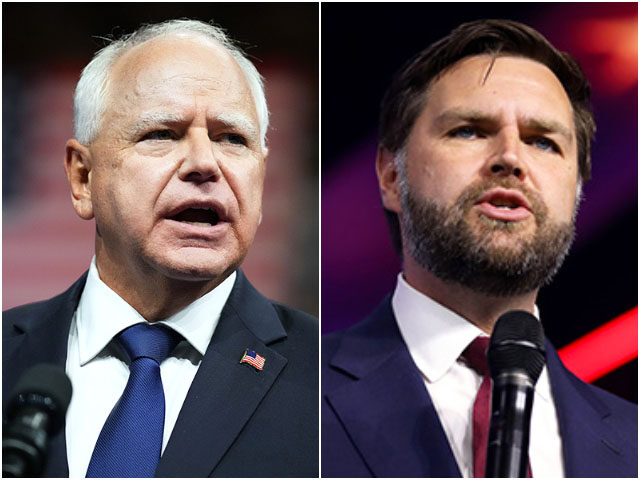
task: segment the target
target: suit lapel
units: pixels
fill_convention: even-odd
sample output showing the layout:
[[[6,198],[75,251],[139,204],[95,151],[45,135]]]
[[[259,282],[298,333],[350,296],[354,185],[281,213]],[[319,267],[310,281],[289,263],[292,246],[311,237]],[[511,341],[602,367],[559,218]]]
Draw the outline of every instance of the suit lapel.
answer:
[[[325,392],[328,401],[339,417],[374,476],[383,477],[460,477],[460,473],[437,415],[419,372],[412,360],[397,327],[388,298],[367,320],[345,333],[341,344],[331,362],[332,367],[343,371],[356,379],[331,392]]]
[[[597,398],[586,385],[569,372],[562,364],[557,354],[549,342],[547,342],[547,364],[562,438],[566,477],[606,477],[627,476],[627,472],[637,467],[635,458],[630,460],[635,464],[629,465],[630,459],[621,456],[623,441],[615,430],[606,422],[611,413],[610,409]],[[620,475],[612,475],[612,469],[619,467]]]
[[[23,372],[31,366],[41,363],[55,364],[65,369],[69,330],[72,317],[77,307],[86,279],[86,273],[64,293],[42,304],[42,315],[38,317],[32,316],[19,318],[14,322],[13,329],[21,334],[3,339],[3,385],[12,387],[3,389],[3,405],[5,405],[13,387]],[[68,477],[68,471],[65,430],[64,426],[59,433],[51,439],[47,456],[48,460],[42,477]]]
[[[156,471],[158,477],[208,477],[223,457],[272,385],[287,362],[285,358],[267,345],[287,336],[272,305],[252,287],[239,270],[238,277],[209,346],[186,398],[167,446]],[[261,372],[246,363],[240,364],[240,360],[246,348],[254,350],[266,360]]]

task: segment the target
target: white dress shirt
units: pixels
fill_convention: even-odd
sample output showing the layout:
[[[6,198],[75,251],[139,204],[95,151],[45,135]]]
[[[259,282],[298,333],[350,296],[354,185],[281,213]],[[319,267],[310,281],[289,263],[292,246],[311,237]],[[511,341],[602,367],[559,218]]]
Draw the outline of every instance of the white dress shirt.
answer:
[[[66,371],[72,382],[73,393],[66,417],[66,443],[70,477],[84,477],[100,432],[108,416],[124,390],[129,376],[129,369],[126,356],[120,347],[111,341],[116,334],[134,324],[145,322],[144,318],[99,278],[94,257],[91,263],[85,287],[72,320],[69,337]],[[190,386],[218,323],[221,311],[229,296],[236,277],[235,271],[216,288],[171,317],[161,321],[182,335],[184,339],[161,365],[161,375],[165,396],[165,419],[162,452],[166,446]]]
[[[462,353],[475,338],[484,334],[480,329],[457,314],[426,296],[409,285],[400,273],[392,301],[392,306],[400,331],[414,362],[422,374],[424,381],[463,477],[473,477],[472,418],[474,400],[483,378],[460,358]],[[535,388],[529,447],[531,469],[534,477],[564,477],[564,472],[560,432],[547,371],[545,366]]]

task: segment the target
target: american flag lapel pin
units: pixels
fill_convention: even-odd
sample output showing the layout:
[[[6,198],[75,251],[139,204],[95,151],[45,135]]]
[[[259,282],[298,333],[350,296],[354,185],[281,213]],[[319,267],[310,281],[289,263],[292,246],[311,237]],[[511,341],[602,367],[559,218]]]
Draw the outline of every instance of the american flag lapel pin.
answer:
[[[265,358],[256,353],[255,351],[250,349],[246,349],[239,363],[247,363],[251,365],[258,370],[262,371],[265,364]]]

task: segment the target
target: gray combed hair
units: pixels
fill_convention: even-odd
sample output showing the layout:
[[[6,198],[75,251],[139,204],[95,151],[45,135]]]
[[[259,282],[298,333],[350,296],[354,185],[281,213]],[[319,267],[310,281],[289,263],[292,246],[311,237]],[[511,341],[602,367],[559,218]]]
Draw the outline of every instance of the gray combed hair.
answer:
[[[264,90],[263,79],[253,64],[220,27],[195,20],[179,19],[181,20],[171,20],[156,24],[144,25],[131,34],[124,36],[98,51],[82,72],[74,94],[74,136],[82,145],[89,145],[97,135],[106,106],[111,65],[125,52],[135,46],[161,36],[193,36],[212,40],[224,48],[236,61],[247,79],[257,110],[262,147],[265,148],[269,116]]]

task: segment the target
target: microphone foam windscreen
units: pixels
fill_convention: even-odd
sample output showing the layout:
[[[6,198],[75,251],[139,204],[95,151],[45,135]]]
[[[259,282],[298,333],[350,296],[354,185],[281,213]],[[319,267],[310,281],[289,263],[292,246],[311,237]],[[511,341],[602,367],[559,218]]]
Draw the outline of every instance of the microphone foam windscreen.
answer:
[[[38,364],[25,371],[16,384],[10,397],[7,414],[10,419],[24,406],[32,406],[49,411],[53,418],[54,427],[63,422],[66,411],[71,399],[72,391],[71,383],[63,368],[49,364]]]
[[[492,378],[496,378],[503,373],[516,370],[522,370],[535,384],[541,373],[545,362],[544,339],[544,334],[542,326],[535,316],[528,312],[519,310],[513,310],[505,313],[498,319],[494,327],[490,342],[488,353],[489,366]]]

